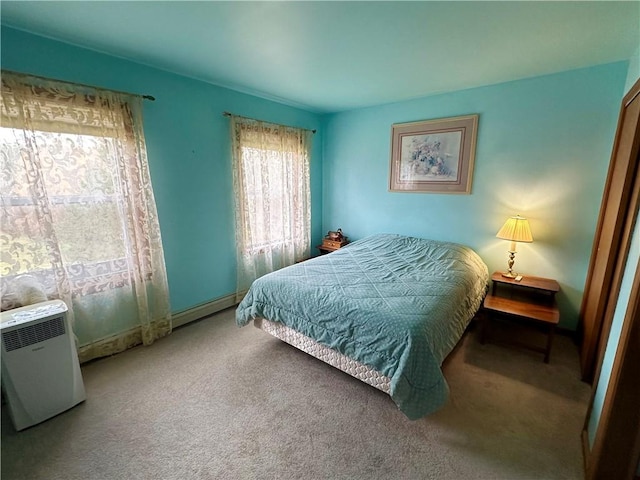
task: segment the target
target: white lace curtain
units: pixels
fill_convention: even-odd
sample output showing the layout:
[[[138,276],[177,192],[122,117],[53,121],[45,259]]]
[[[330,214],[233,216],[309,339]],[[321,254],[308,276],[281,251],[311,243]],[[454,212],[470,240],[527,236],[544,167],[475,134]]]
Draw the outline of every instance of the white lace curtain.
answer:
[[[148,344],[171,331],[171,322],[167,279],[158,220],[148,167],[142,124],[140,97],[93,89],[3,71],[0,101],[1,129],[1,205],[0,266],[3,309],[20,306],[23,285],[35,282],[41,286],[48,299],[58,298],[66,302],[72,314],[81,361],[118,352],[138,343]]]
[[[310,182],[309,167],[312,133],[308,130],[268,123],[232,115],[231,122],[237,251],[237,293],[241,297],[256,278],[299,261],[308,257],[310,252]]]

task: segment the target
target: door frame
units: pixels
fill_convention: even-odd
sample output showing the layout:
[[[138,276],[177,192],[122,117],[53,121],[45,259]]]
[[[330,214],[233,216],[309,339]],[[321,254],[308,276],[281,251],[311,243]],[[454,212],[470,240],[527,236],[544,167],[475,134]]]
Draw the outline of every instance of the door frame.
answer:
[[[640,454],[640,384],[637,380],[637,367],[640,363],[640,262],[636,265],[629,298],[622,322],[622,328],[592,448],[589,443],[588,428],[605,352],[618,299],[640,205],[640,78],[623,99],[612,157],[604,195],[585,293],[585,298],[590,292],[598,295],[597,302],[591,302],[591,307],[597,304],[602,310],[596,322],[599,331],[590,336],[593,350],[587,353],[593,356],[594,362],[590,377],[595,379],[582,433],[582,438],[586,478],[592,480],[603,478],[633,479],[637,472]],[[598,291],[592,272],[606,265],[607,272],[600,272],[600,278],[609,278],[608,283],[603,284]],[[621,210],[615,216],[606,200],[611,198],[620,200],[613,204]],[[627,142],[628,158],[623,158],[620,154],[622,142]],[[601,259],[599,266],[595,258],[604,251],[606,262]],[[605,235],[604,230],[611,227],[615,219],[615,232],[610,231]],[[603,243],[608,236],[616,241],[608,245]],[[612,192],[616,188],[623,188],[624,191]],[[583,298],[583,308],[589,299]],[[625,179],[620,178],[621,172],[625,172]]]
[[[613,314],[611,310],[615,306],[622,278],[622,272],[617,272],[616,265],[625,259],[629,249],[630,233],[625,229],[628,213],[633,211],[632,192],[635,173],[638,169],[638,152],[640,148],[640,136],[638,131],[640,118],[629,115],[629,106],[640,93],[640,78],[625,96],[622,101],[614,144],[606,181],[587,274],[579,318],[578,332],[581,339],[580,359],[582,379],[591,383],[594,378],[603,354],[602,350],[607,338]],[[635,122],[635,135],[625,128],[625,122]]]
[[[593,448],[589,449],[588,426],[593,406],[593,395],[588,409],[582,434],[586,480],[596,480],[604,478],[633,479],[638,471],[640,459],[640,385],[637,375],[637,367],[640,363],[640,261],[636,268],[630,296],[604,402],[593,444]],[[593,388],[594,395],[597,386]]]

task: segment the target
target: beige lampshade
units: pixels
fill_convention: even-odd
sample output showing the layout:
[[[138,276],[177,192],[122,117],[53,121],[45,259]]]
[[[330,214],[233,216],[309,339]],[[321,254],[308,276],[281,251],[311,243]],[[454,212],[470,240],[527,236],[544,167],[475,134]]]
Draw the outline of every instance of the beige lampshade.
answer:
[[[495,237],[516,242],[524,242],[529,243],[533,241],[533,239],[528,220],[525,218],[518,215],[508,218]]]

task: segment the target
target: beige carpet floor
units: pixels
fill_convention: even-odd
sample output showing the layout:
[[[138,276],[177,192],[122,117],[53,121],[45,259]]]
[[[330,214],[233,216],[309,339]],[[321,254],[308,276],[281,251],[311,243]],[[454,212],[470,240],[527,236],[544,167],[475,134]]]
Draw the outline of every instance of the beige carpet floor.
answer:
[[[557,336],[549,365],[543,364],[541,354],[494,344],[480,345],[476,329],[471,328],[443,366],[452,393],[445,408],[419,421],[408,421],[387,395],[285,344],[254,327],[236,328],[232,309],[180,328],[151,347],[138,347],[118,355],[89,363],[82,367],[88,398],[84,403],[48,421],[19,433],[13,430],[6,408],[2,408],[1,465],[2,479],[83,479],[573,479],[583,478],[580,434],[591,389],[579,379],[577,348],[568,337]],[[508,325],[495,328],[504,333]],[[508,335],[523,334],[513,329]]]

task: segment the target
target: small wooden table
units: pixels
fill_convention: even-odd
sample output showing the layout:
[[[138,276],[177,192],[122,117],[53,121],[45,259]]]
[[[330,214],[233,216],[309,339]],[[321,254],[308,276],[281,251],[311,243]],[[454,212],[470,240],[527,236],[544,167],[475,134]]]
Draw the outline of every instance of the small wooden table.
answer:
[[[335,248],[329,247],[322,245],[318,245],[316,248],[319,250],[321,255],[329,253],[339,249],[340,247]]]
[[[559,312],[554,295],[560,290],[558,282],[552,279],[532,276],[523,276],[520,281],[502,276],[502,272],[495,272],[492,276],[492,292],[486,296],[483,306],[485,313],[481,333],[481,343],[485,343],[488,324],[494,314],[501,314],[509,317],[522,319],[547,326],[547,342],[545,348],[536,347],[527,344],[522,346],[545,354],[544,361],[549,364],[551,347],[556,326],[559,322]]]
[[[343,247],[342,246],[346,245],[346,242],[345,244],[338,246],[330,246],[322,244],[315,247],[319,250],[321,255],[325,254],[330,253],[339,249]]]

